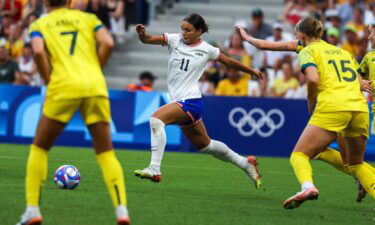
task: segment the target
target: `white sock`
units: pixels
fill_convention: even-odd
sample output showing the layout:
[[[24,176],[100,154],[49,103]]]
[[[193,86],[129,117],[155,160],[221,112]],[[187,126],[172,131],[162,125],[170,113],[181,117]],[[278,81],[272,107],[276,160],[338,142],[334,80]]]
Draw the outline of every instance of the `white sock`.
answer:
[[[127,206],[121,205],[119,205],[116,209],[116,214],[117,218],[127,217],[128,215],[128,211],[126,207]]]
[[[34,216],[39,216],[41,215],[39,206],[27,206],[26,211],[28,213]]]
[[[242,169],[246,169],[248,165],[248,162],[246,158],[241,156],[232,150],[225,144],[219,141],[213,140],[211,140],[210,144],[206,147],[200,150],[200,152],[202,152],[210,154],[216,158],[226,162],[230,162],[235,165]]]
[[[157,172],[160,171],[161,162],[162,160],[166,144],[166,139],[165,124],[159,119],[152,117],[150,119],[151,139],[151,154],[152,152],[151,158],[150,167]]]
[[[314,188],[315,187],[313,183],[311,182],[305,182],[301,185],[302,191],[303,191],[310,188]]]

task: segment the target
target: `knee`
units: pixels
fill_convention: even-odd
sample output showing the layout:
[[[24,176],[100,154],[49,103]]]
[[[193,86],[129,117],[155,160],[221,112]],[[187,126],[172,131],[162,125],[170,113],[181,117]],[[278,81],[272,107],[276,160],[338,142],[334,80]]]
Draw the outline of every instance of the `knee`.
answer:
[[[164,127],[165,125],[165,123],[161,120],[155,117],[151,117],[149,121],[150,122],[150,126],[153,127]]]
[[[159,118],[164,114],[159,111],[161,110],[156,110],[156,111],[152,113],[151,118]]]
[[[165,126],[165,123],[159,119],[154,117],[151,117],[150,120],[150,126],[152,134],[157,135],[159,135],[161,133]]]

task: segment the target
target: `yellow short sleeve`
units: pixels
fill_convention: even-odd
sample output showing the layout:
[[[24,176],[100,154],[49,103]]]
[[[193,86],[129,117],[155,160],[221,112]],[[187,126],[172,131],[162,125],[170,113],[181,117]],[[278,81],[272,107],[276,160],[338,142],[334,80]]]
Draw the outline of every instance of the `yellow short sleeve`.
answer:
[[[299,64],[302,72],[304,72],[305,69],[310,66],[314,66],[317,67],[317,64],[312,54],[312,53],[311,49],[306,49],[306,48],[302,50],[298,55]]]
[[[43,39],[44,38],[41,30],[38,24],[38,21],[33,22],[30,26],[29,31],[30,40],[31,39],[38,37]]]
[[[95,32],[103,28],[104,28],[104,24],[103,23],[97,16],[93,14],[89,14],[90,18],[91,22],[92,20],[93,29]]]
[[[301,41],[299,40],[298,39],[296,51],[298,53],[303,50],[304,46],[303,46]]]

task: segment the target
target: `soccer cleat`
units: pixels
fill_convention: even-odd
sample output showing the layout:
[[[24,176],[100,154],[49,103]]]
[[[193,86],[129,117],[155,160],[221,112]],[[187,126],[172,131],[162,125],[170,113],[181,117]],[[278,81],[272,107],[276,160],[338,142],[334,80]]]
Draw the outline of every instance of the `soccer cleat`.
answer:
[[[130,225],[130,218],[127,216],[123,217],[117,219],[117,224],[120,225]]]
[[[128,215],[128,211],[125,205],[120,205],[116,208],[117,224],[120,225],[129,225],[130,223],[130,219]]]
[[[256,188],[259,189],[261,186],[261,177],[258,170],[257,165],[258,165],[257,160],[255,156],[248,156],[247,159],[248,163],[248,167],[245,170],[245,171],[252,180],[254,183]]]
[[[135,176],[137,176],[141,178],[142,179],[148,179],[152,181],[157,183],[160,182],[162,177],[161,176],[160,172],[157,172],[152,169],[152,168],[149,167],[142,170],[138,170],[134,171]]]
[[[355,178],[355,180],[358,190],[356,201],[356,202],[360,203],[366,196],[367,192],[366,191],[357,178]]]
[[[42,219],[41,215],[37,215],[26,212],[21,216],[21,221],[15,225],[41,225],[42,223]]]
[[[299,192],[286,200],[283,204],[284,208],[287,209],[293,209],[298,207],[304,202],[307,200],[314,200],[318,199],[319,193],[319,191],[314,187],[304,190],[306,191]]]

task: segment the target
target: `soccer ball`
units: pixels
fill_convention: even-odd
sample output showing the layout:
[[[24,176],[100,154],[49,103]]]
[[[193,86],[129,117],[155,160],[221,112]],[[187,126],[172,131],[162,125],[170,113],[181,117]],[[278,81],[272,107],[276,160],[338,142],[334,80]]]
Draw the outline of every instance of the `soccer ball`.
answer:
[[[77,169],[77,168],[71,165],[63,165],[58,168],[55,172],[54,177],[54,181],[57,186],[57,188],[62,189],[73,189],[77,187],[81,179],[80,174]]]

